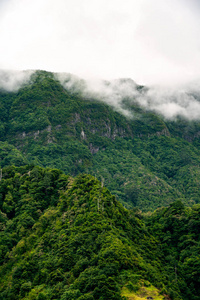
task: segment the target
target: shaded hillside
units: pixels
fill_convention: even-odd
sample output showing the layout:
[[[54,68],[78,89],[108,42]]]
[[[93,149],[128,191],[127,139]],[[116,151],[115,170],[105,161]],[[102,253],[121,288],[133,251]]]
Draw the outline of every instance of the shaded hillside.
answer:
[[[185,203],[190,204],[199,203],[200,196],[199,185],[199,168],[200,158],[199,141],[200,123],[196,121],[187,121],[180,118],[177,122],[169,122],[153,112],[141,108],[134,98],[126,97],[122,100],[123,109],[129,112],[128,118],[105,103],[95,98],[95,93],[87,96],[80,91],[85,82],[79,81],[77,90],[76,85],[65,89],[53,74],[41,71],[37,71],[32,77],[30,84],[23,87],[16,93],[1,91],[0,96],[0,141],[1,167],[12,164],[17,166],[29,164],[59,168],[67,174],[74,176],[80,173],[89,173],[104,181],[105,185],[111,190],[126,207],[132,207],[136,206],[145,211],[153,210],[159,207],[167,205],[175,200],[180,199]],[[134,84],[139,92],[144,93],[145,89]],[[125,80],[121,80],[116,84],[121,85]]]
[[[144,299],[148,296],[157,295],[158,299],[170,299],[197,300],[199,293],[199,219],[199,205],[192,208],[185,208],[181,202],[176,202],[169,207],[156,211],[153,215],[144,216],[136,210],[130,211],[126,210],[107,189],[100,182],[90,175],[79,175],[75,178],[70,177],[55,169],[44,169],[40,167],[27,166],[23,167],[8,167],[2,170],[3,178],[0,182],[0,279],[0,299],[36,299],[87,300],[128,299],[134,295]]]

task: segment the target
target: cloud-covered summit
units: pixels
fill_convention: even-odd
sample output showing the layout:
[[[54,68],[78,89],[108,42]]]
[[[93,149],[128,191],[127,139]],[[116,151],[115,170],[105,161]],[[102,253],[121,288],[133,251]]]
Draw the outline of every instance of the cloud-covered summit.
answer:
[[[25,85],[30,82],[31,76],[34,72],[34,71],[29,70],[25,71],[21,71],[5,70],[0,70],[0,90],[3,90],[11,92],[15,92]]]
[[[159,87],[161,86],[144,87],[136,84],[133,80],[128,78],[112,80],[113,81],[93,80],[83,80],[78,77],[68,74],[63,73],[61,74],[55,74],[56,78],[60,81],[64,88],[73,91],[80,91],[84,97],[87,97],[100,100],[110,105],[128,117],[134,117],[134,115],[124,104],[124,100],[128,100],[131,103],[136,103],[146,110],[154,111],[168,119],[176,119],[176,117],[180,116],[190,120],[200,120],[200,86],[196,83],[192,84],[185,87],[181,86],[176,87]]]
[[[163,87],[157,86],[147,87],[139,85],[136,82],[129,78],[124,78],[112,80],[84,79],[69,73],[50,73],[46,72],[44,76],[54,76],[55,80],[58,80],[64,88],[74,94],[78,94],[85,98],[95,100],[102,101],[113,107],[117,111],[130,118],[135,118],[136,116],[133,111],[130,110],[129,106],[125,105],[126,102],[136,104],[146,110],[155,112],[168,119],[175,119],[180,116],[190,120],[200,120],[200,86],[197,81],[187,86],[171,87]],[[0,70],[0,91],[17,92],[18,90],[26,85],[34,82],[34,72],[37,77],[37,71],[33,71],[29,70],[25,71],[12,71]]]

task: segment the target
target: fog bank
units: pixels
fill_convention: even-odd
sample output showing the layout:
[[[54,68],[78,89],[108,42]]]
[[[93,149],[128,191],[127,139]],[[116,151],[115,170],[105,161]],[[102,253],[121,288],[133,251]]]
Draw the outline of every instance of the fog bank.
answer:
[[[85,97],[93,99],[97,99],[111,105],[114,109],[128,117],[134,117],[134,113],[125,107],[124,100],[127,100],[131,103],[136,103],[146,110],[150,110],[162,115],[165,118],[170,120],[175,119],[179,116],[183,117],[189,120],[200,120],[200,87],[198,83],[194,83],[186,86],[166,87],[157,86],[147,87],[138,86],[132,79],[119,79],[111,81],[106,81],[94,79],[83,80],[70,74],[61,73],[63,74],[56,74],[56,78],[60,81],[64,88],[73,91],[71,92],[78,91]]]
[[[2,90],[10,92],[15,92],[28,83],[29,83],[31,76],[34,72],[35,71],[26,70],[28,71],[22,71],[4,70],[0,70],[0,90]]]

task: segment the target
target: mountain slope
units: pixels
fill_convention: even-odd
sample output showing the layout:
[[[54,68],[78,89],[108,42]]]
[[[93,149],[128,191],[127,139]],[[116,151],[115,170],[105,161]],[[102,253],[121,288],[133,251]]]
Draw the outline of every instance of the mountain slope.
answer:
[[[126,277],[137,272],[139,278],[145,278],[147,271],[146,264],[149,259],[147,253],[141,253],[141,246],[137,246],[138,238],[143,239],[142,244],[147,246],[157,253],[155,242],[152,236],[152,246],[149,240],[144,236],[145,231],[137,218],[131,216],[99,182],[89,175],[82,175],[74,179],[63,174],[57,170],[23,167],[25,168],[11,168],[3,169],[3,178],[0,185],[2,198],[1,203],[1,224],[2,228],[1,235],[1,286],[0,299],[116,299],[121,299],[121,287]],[[159,271],[157,267],[152,267],[152,280]]]
[[[8,167],[2,170],[3,177],[0,183],[0,227],[0,299],[92,299],[129,299],[135,295],[140,299],[156,295],[157,299],[185,299],[197,300],[199,293],[199,219],[199,205],[187,209],[180,201],[171,204],[169,208],[164,208],[146,216],[137,211],[126,210],[104,186],[96,179],[90,175],[79,175],[75,178],[70,177],[55,169],[44,169],[40,167],[26,166],[24,167]]]
[[[37,71],[32,76],[30,84],[23,87],[17,92],[7,92],[2,90],[0,94],[0,131],[1,139],[0,150],[2,167],[12,164],[19,166],[29,163],[36,165],[60,168],[67,174],[76,175],[80,173],[89,173],[100,179],[104,178],[105,184],[118,198],[126,207],[138,207],[144,211],[154,210],[155,208],[167,205],[175,200],[180,199],[185,203],[190,204],[199,203],[200,196],[199,187],[199,172],[200,154],[199,141],[200,123],[196,121],[188,121],[180,118],[175,122],[165,120],[159,115],[143,108],[129,96],[122,98],[123,113],[128,111],[128,117],[113,109],[113,105],[108,105],[104,96],[103,103],[96,94],[86,94],[81,91],[85,82],[80,81],[72,86],[69,78],[65,89],[52,73]],[[145,89],[134,84],[139,92],[144,93]],[[125,80],[120,80],[116,85],[124,84]]]

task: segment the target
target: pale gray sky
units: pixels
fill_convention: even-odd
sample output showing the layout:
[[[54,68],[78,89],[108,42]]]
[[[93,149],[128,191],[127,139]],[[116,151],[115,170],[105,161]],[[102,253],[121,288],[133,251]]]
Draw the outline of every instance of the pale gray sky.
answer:
[[[148,85],[155,84],[162,84],[183,83],[200,79],[200,5],[197,0],[64,0],[0,0],[0,69],[24,70],[29,69],[42,69],[57,72],[69,72],[82,77],[94,77],[108,79],[123,77],[129,77],[139,83]]]

